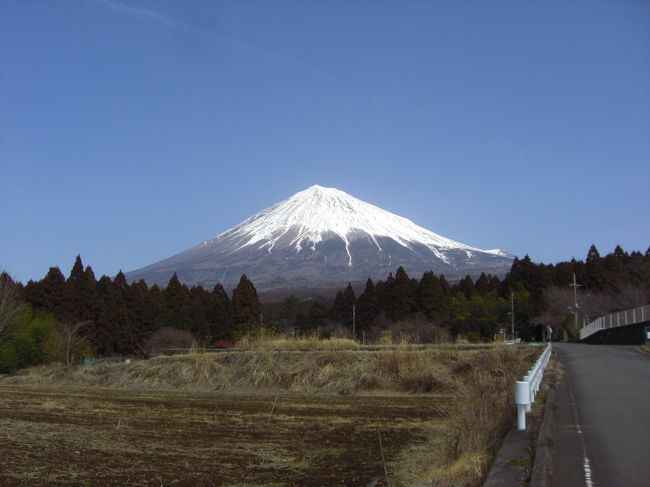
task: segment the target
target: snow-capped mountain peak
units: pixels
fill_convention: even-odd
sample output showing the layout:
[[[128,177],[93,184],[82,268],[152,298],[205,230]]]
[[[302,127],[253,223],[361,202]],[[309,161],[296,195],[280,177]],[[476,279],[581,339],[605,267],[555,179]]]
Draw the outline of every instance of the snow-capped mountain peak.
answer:
[[[258,289],[329,287],[343,285],[348,282],[365,282],[366,278],[384,279],[401,266],[414,277],[430,270],[453,279],[469,274],[475,275],[485,272],[502,275],[511,267],[512,256],[498,249],[486,251],[449,239],[417,225],[412,221],[365,202],[337,189],[314,185],[258,213],[236,226],[199,245],[141,269],[127,273],[129,280],[143,279],[165,285],[174,271],[184,283],[211,286],[219,282],[228,287],[234,286],[245,272]]]
[[[248,219],[239,225],[221,234],[206,244],[227,236],[238,239],[240,243],[236,250],[257,244],[271,252],[279,240],[290,234],[289,244],[298,252],[306,248],[314,250],[316,245],[326,237],[335,234],[344,241],[348,258],[348,266],[352,265],[353,257],[349,249],[350,240],[361,235],[368,235],[380,252],[382,249],[378,237],[389,237],[407,249],[418,243],[424,245],[445,262],[445,255],[439,250],[452,249],[460,249],[471,253],[480,250],[441,236],[415,224],[411,221],[358,199],[338,189],[314,185],[268,208]]]

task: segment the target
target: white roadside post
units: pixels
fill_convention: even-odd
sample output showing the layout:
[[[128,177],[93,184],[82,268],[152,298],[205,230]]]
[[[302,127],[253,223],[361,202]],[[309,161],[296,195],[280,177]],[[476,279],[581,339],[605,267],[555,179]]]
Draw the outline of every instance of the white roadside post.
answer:
[[[518,430],[526,430],[526,414],[527,410],[530,406],[530,383],[526,380],[515,382],[515,402],[517,405],[517,426]]]

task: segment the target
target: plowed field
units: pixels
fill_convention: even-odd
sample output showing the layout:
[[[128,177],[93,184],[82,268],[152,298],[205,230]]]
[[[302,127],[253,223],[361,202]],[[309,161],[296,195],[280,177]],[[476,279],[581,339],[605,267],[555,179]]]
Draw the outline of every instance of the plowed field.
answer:
[[[252,395],[177,393],[147,393],[100,389],[68,389],[0,384],[0,485],[160,485],[191,486],[224,485],[350,485],[385,484],[378,433],[381,437],[389,475],[403,449],[424,440],[424,433],[435,429],[444,415],[448,400],[431,395],[356,396],[298,395]]]

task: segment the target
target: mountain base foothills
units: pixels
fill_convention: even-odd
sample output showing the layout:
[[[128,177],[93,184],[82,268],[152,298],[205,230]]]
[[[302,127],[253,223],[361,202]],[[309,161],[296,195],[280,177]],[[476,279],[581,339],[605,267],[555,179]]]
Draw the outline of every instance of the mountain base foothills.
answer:
[[[540,340],[547,325],[570,341],[578,335],[569,306],[574,302],[573,275],[581,285],[578,295],[581,316],[594,316],[647,302],[650,295],[650,253],[616,251],[603,257],[592,246],[586,260],[546,265],[516,258],[509,273],[503,278],[488,275],[452,282],[430,272],[413,279],[401,268],[383,280],[369,280],[359,296],[350,284],[327,300],[287,297],[276,303],[261,303],[253,282],[244,275],[230,294],[219,283],[210,290],[186,286],[174,274],[165,289],[140,281],[130,284],[123,274],[97,279],[78,257],[68,278],[53,267],[41,281],[15,282],[6,274],[0,275],[0,455],[3,459],[0,485],[386,485],[478,486],[482,481],[514,417],[512,382],[529,368],[539,353],[538,347],[505,345],[505,329],[526,341]]]

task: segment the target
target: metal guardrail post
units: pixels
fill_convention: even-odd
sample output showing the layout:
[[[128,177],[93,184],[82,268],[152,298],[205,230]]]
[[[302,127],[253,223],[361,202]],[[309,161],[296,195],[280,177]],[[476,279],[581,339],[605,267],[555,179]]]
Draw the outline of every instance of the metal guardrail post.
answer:
[[[519,430],[525,430],[526,426],[526,413],[530,412],[536,396],[541,386],[544,370],[549,361],[552,348],[550,342],[537,360],[527,375],[523,377],[523,380],[515,382],[515,402],[517,406],[517,426]]]

